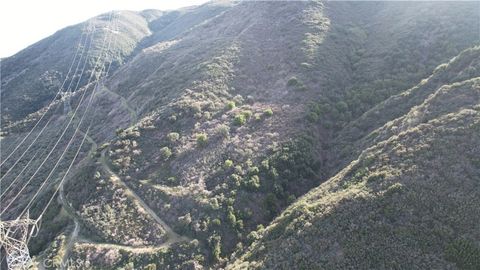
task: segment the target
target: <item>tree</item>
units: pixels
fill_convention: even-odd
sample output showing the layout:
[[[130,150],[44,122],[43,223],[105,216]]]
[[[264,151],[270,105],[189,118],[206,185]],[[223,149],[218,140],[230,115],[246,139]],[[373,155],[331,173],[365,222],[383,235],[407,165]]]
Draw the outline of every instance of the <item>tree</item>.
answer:
[[[260,180],[258,176],[259,175],[252,175],[245,184],[247,189],[254,190],[258,190],[260,187]]]
[[[221,259],[221,238],[219,235],[215,234],[211,235],[208,240],[210,248],[211,248],[212,256],[213,260],[216,262],[220,261]]]
[[[276,196],[272,193],[268,193],[265,199],[265,204],[266,208],[270,214],[272,216],[274,216],[276,214],[277,208],[277,203],[278,201]]]
[[[227,218],[229,222],[232,226],[235,226],[236,224],[237,219],[236,218],[235,213],[234,215],[233,211],[229,210],[227,216]]]

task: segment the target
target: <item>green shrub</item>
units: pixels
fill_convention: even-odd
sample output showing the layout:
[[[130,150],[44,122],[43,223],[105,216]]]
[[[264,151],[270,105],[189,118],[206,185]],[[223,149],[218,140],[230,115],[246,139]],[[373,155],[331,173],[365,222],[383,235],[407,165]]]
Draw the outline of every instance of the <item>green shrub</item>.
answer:
[[[215,234],[208,238],[209,245],[211,250],[212,256],[213,261],[218,262],[221,258],[221,238],[219,235]]]
[[[259,168],[255,166],[251,166],[253,167],[249,167],[248,170],[249,175],[255,175],[259,173]]]
[[[237,220],[236,224],[236,228],[241,231],[242,230],[244,229],[244,224],[243,220],[239,219],[240,220]]]
[[[133,270],[135,269],[135,265],[134,262],[129,262],[129,263],[125,265],[124,269],[127,270]]]
[[[242,177],[237,174],[232,174],[230,177],[232,182],[235,187],[236,187],[240,186],[242,178]]]
[[[229,207],[227,215],[227,219],[232,226],[234,227],[236,224],[237,220],[235,215],[233,211],[233,207]]]
[[[296,86],[300,83],[299,82],[295,76],[293,78],[292,76],[289,80],[288,79],[287,86],[292,87]]]
[[[273,115],[273,110],[271,108],[267,108],[264,112],[264,115],[268,117],[274,116]]]
[[[291,204],[296,200],[296,196],[292,194],[288,196],[287,200],[287,204]]]
[[[307,114],[306,118],[309,122],[314,123],[318,122],[320,118],[320,116],[315,112],[311,112]]]
[[[176,115],[172,115],[168,117],[168,120],[172,123],[176,122],[177,118],[177,116]]]
[[[317,122],[321,119],[319,118],[324,118],[324,116],[332,111],[332,107],[329,103],[328,101],[318,101],[320,102],[315,102],[308,105],[308,110],[306,116],[307,120],[313,123]]]
[[[246,119],[250,119],[253,113],[251,112],[253,111],[247,110],[246,110],[242,112],[242,114]]]
[[[296,89],[296,90],[301,91],[306,91],[309,89],[304,85],[303,84],[299,85]]]
[[[116,135],[119,136],[120,136],[120,135],[123,131],[123,129],[121,128],[117,128],[115,131]]]
[[[170,142],[176,142],[180,137],[179,133],[173,132],[172,132],[168,134],[167,137]]]
[[[289,79],[287,83],[287,86],[296,90],[303,91],[307,90],[307,89],[304,84],[295,77],[293,77]]]
[[[250,190],[252,190],[254,191],[259,189],[260,187],[260,180],[258,176],[259,175],[252,175],[245,183],[245,187]]]
[[[271,216],[274,216],[277,211],[277,208],[278,200],[274,193],[268,193],[266,197],[265,198],[265,202],[264,200],[266,210],[268,211]]]
[[[157,270],[156,264],[152,263],[150,264],[149,264],[144,268],[147,270]]]
[[[244,175],[245,172],[244,171],[241,165],[236,165],[234,169],[236,173],[240,175]]]
[[[226,106],[227,109],[230,110],[234,109],[236,106],[235,102],[233,101],[229,101]]]
[[[385,192],[385,196],[390,196],[396,193],[400,193],[404,191],[405,188],[404,187],[401,183],[394,183],[393,185],[389,186]]]
[[[215,226],[221,226],[221,220],[217,218],[216,218],[212,220],[211,224]]]
[[[338,111],[342,113],[347,111],[348,110],[348,106],[347,103],[346,103],[342,101],[338,102],[337,102],[335,106]]]
[[[305,136],[301,137],[283,144],[272,155],[268,157],[267,161],[262,161],[259,174],[262,180],[262,186],[271,187],[270,192],[275,195],[275,200],[271,197],[267,208],[271,216],[276,215],[278,210],[286,205],[289,201],[295,199],[289,195],[297,195],[301,193],[297,191],[299,188],[307,190],[314,185],[314,181],[318,176],[317,172],[320,165],[318,158],[315,152],[312,138]],[[274,208],[273,205],[279,205]],[[275,201],[274,204],[270,202]]]
[[[381,173],[377,173],[369,175],[366,180],[368,182],[375,182],[379,181],[384,180],[386,176],[385,172],[379,172]]]
[[[246,118],[243,114],[239,114],[234,117],[234,121],[233,121],[235,125],[240,126],[244,125],[245,124],[247,119]]]
[[[233,161],[228,159],[226,160],[225,160],[224,164],[224,168],[227,169],[232,167],[233,165]]]
[[[196,139],[198,147],[199,146],[205,146],[207,144],[208,140],[208,135],[205,133],[198,133],[200,134],[196,134]]]
[[[214,210],[218,210],[220,207],[219,201],[218,199],[214,197],[214,199],[213,197],[210,201],[210,207]]]
[[[244,100],[244,99],[241,95],[237,95],[233,98],[233,102],[234,101],[236,105],[240,105],[243,104]]]
[[[199,102],[195,102],[190,104],[190,108],[191,112],[196,113],[198,113],[202,111],[202,107],[200,103]]]
[[[261,168],[265,170],[268,170],[269,168],[269,160],[267,159],[263,159],[265,160],[261,161]]]
[[[257,240],[261,238],[257,231],[254,231],[250,232],[247,236],[247,240],[248,242],[246,243],[250,244]]]
[[[167,184],[170,185],[177,185],[178,183],[177,178],[172,176],[173,177],[168,177],[167,180]]]
[[[221,124],[216,127],[216,133],[222,136],[222,137],[227,138],[230,134],[230,127],[224,124]]]
[[[169,159],[172,155],[172,152],[169,147],[164,147],[160,149],[161,156],[162,156],[164,160],[165,160]]]

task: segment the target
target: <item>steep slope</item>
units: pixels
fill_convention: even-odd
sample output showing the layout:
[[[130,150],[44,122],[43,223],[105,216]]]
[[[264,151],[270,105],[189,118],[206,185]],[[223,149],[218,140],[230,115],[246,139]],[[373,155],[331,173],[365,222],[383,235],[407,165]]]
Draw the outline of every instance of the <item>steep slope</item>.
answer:
[[[166,40],[174,39],[191,28],[219,14],[232,4],[220,1],[203,5],[199,7],[192,7],[176,11],[166,11],[148,10],[141,12],[122,11],[100,15],[80,24],[68,27],[10,57],[2,59],[2,98],[4,105],[2,109],[2,127],[12,121],[18,120],[46,106],[64,82],[63,88],[65,92],[70,84],[75,86],[85,63],[85,72],[77,88],[83,88],[94,66],[96,59],[103,54],[106,45],[104,41],[106,35],[110,33],[110,29],[115,28],[115,41],[111,48],[107,48],[108,54],[104,61],[108,63],[112,61],[111,73],[144,48]],[[8,106],[14,103],[18,106]]]
[[[322,180],[330,172],[322,164],[332,149],[322,150],[319,145],[328,143],[329,129],[325,127],[306,137],[312,128],[303,117],[308,108],[305,104],[320,97],[325,98],[331,93],[339,96],[332,100],[339,103],[348,92],[338,86],[331,89],[325,89],[333,80],[342,86],[342,73],[346,76],[352,72],[350,60],[341,61],[358,41],[357,37],[349,39],[350,19],[347,15],[360,7],[356,4],[286,3],[241,3],[176,41],[161,43],[145,50],[113,76],[109,86],[123,94],[138,110],[139,115],[147,115],[135,126],[120,132],[117,139],[109,145],[109,158],[121,177],[133,189],[168,223],[181,233],[200,240],[207,250],[207,261],[219,261],[247,241],[247,234],[261,224],[265,224],[283,208]],[[414,27],[418,13],[406,10],[404,19],[410,30],[399,34],[394,32],[396,28],[381,38],[386,42],[392,33],[399,39],[421,40],[421,36],[412,36],[410,32],[423,31]],[[372,55],[364,58],[374,62],[378,73],[389,71],[383,55],[389,52],[372,50]],[[462,37],[455,46],[461,50],[472,44],[476,36],[470,28],[463,28]],[[426,70],[434,71],[435,66],[455,56],[455,52],[437,54]],[[332,114],[325,114],[331,122],[349,121],[347,110],[336,112],[346,118],[331,118]],[[468,6],[462,6],[455,10],[443,9],[445,16],[452,16],[467,10]],[[380,26],[370,26],[367,22],[355,21],[368,31],[375,32]],[[435,20],[436,12],[425,8],[421,14]],[[329,58],[331,65],[317,64],[321,54]],[[395,6],[380,7],[381,12],[395,13]],[[406,85],[415,85],[415,79],[399,78]],[[404,71],[403,75],[421,79],[414,71]],[[457,28],[443,28],[438,35],[454,32]],[[408,64],[416,62],[416,55],[409,55]],[[362,12],[369,13],[372,6],[362,6]],[[337,43],[346,46],[339,51],[333,48]],[[432,48],[442,47],[434,42],[425,46]],[[399,45],[391,42],[391,52]],[[367,20],[368,16],[364,14],[357,19]],[[270,24],[279,18],[285,18],[276,24]],[[431,4],[420,4],[432,8]],[[211,48],[207,53],[203,47]]]
[[[151,46],[164,41],[174,39],[198,25],[202,24],[221,13],[233,5],[233,3],[229,1],[212,1],[197,7],[189,7],[178,10],[170,11],[150,23],[150,27],[152,30],[153,34],[143,41],[143,48]]]
[[[262,204],[268,190],[266,186],[260,189],[259,169],[253,162],[260,163],[260,159],[267,155],[270,146],[282,136],[287,140],[297,132],[294,128],[281,130],[280,125],[288,125],[296,118],[301,118],[303,113],[302,105],[296,105],[295,100],[308,98],[294,94],[296,90],[287,88],[287,81],[282,78],[283,73],[292,73],[296,65],[294,58],[302,54],[302,44],[298,43],[295,48],[288,48],[291,36],[285,36],[285,44],[264,36],[265,30],[279,36],[277,32],[287,27],[301,39],[308,28],[304,26],[301,15],[302,10],[313,5],[308,3],[264,3],[260,4],[248,3],[234,7],[167,47],[161,44],[146,49],[118,71],[106,85],[124,95],[129,92],[128,102],[138,109],[139,116],[149,112],[138,124],[118,133],[118,138],[108,146],[109,159],[121,178],[179,233],[200,239],[203,246],[223,245],[226,253],[234,248],[240,232],[270,218],[267,211],[252,216],[255,202]],[[261,57],[271,59],[271,68],[281,68],[280,75],[273,73],[270,77],[268,67],[257,67],[253,61]],[[278,25],[268,25],[269,20],[286,15],[293,18]],[[250,84],[241,78],[250,77],[259,82],[259,89],[242,87]],[[276,50],[262,51],[254,41],[274,45]],[[235,163],[236,169],[221,166],[228,159]],[[283,98],[275,95],[276,87],[284,88]],[[264,138],[265,129],[278,133]],[[299,193],[307,192],[309,184],[299,188]],[[217,261],[220,255],[207,255]],[[242,143],[248,144],[248,148],[239,148]],[[225,106],[230,102],[234,105],[229,109]],[[204,46],[211,46],[209,51],[203,50]],[[151,107],[160,108],[151,113]],[[205,142],[200,141],[201,136],[205,136]],[[202,46],[195,45],[201,39]],[[231,177],[232,183],[224,183]],[[239,218],[245,214],[245,222]],[[177,72],[184,69],[188,74]],[[289,51],[297,53],[292,56]]]
[[[392,96],[383,102],[377,105],[347,125],[338,132],[335,139],[336,152],[334,157],[330,159],[330,166],[337,169],[343,167],[360,154],[362,150],[372,145],[376,142],[386,139],[389,136],[379,134],[385,129],[384,125],[388,122],[404,115],[413,107],[421,104],[426,98],[434,93],[443,85],[449,85],[457,83],[469,78],[474,78],[480,76],[480,47],[477,46],[463,51],[457,56],[448,62],[440,65],[435,69],[432,75],[424,79],[417,85],[399,94]]]
[[[4,126],[6,120],[17,120],[40,109],[48,104],[62,85],[63,81],[67,80],[64,89],[65,91],[72,81],[72,86],[76,86],[81,69],[86,68],[78,87],[83,87],[91,73],[97,58],[103,55],[106,46],[104,42],[105,36],[109,34],[110,23],[114,22],[117,33],[115,49],[109,51],[107,62],[113,61],[113,70],[124,63],[139,41],[150,34],[146,19],[140,15],[133,12],[121,12],[113,14],[106,14],[93,18],[86,22],[66,28],[43,40],[23,50],[14,56],[2,59],[2,100],[4,104],[2,108],[2,121]]]
[[[71,95],[72,109],[84,99],[94,98],[91,111],[82,102],[79,111],[88,113],[74,142],[77,147],[82,135],[88,130],[88,140],[60,195],[45,217],[39,236],[32,241],[31,250],[41,258],[59,258],[82,262],[77,269],[104,269],[157,267],[164,269],[223,267],[231,256],[244,253],[244,247],[258,238],[254,231],[267,225],[297,198],[326,181],[325,185],[344,176],[339,172],[370,147],[378,147],[403,132],[414,135],[415,128],[427,122],[440,131],[447,122],[454,126],[456,121],[447,117],[449,113],[472,120],[462,109],[471,114],[476,110],[477,87],[478,65],[478,29],[470,26],[479,21],[478,3],[401,2],[338,2],[301,1],[227,2],[210,3],[177,11],[120,12],[120,42],[113,46],[118,57],[108,77],[95,86],[85,85]],[[1,184],[10,183],[19,172],[23,173],[20,183],[29,177],[47,153],[72,115],[63,113],[64,99],[59,99],[49,110],[50,125],[21,162],[31,168],[23,172],[18,165]],[[28,112],[19,112],[2,130],[2,157],[6,156],[25,135],[45,108],[39,98],[31,94],[28,100],[38,105],[27,118],[21,118]],[[1,217],[12,218],[24,206],[60,155],[59,149],[47,161],[46,166],[20,196],[18,202]],[[30,213],[36,216],[64,173],[74,152],[72,147],[58,167]],[[275,269],[291,265],[292,259],[276,265],[268,254],[257,261]],[[2,199],[9,203],[18,192],[19,187],[15,187]],[[435,135],[422,130],[422,134],[435,140],[450,136],[446,133]],[[403,165],[392,162],[391,166],[402,180]],[[305,259],[306,267],[318,264],[314,258]],[[10,160],[2,169],[3,176],[14,163]],[[256,254],[257,244],[270,239],[257,240],[250,249]],[[293,205],[316,194],[323,185]],[[18,108],[7,98],[10,111]],[[403,144],[417,144],[409,136]],[[241,260],[256,261],[248,253]],[[73,120],[73,128],[80,122],[77,115]],[[4,94],[21,99],[10,90]],[[269,228],[275,228],[286,213]],[[38,134],[38,130],[33,132],[28,142]],[[12,157],[18,158],[25,147]],[[68,143],[63,138],[60,148]],[[266,251],[277,254],[273,247]]]
[[[443,86],[417,107],[412,108],[408,114],[385,125],[383,129],[388,131],[378,143],[362,152],[360,156],[337,174],[293,204],[265,229],[252,235],[253,243],[241,257],[230,265],[227,269],[344,269],[348,268],[365,269],[405,268],[414,269],[476,269],[480,268],[479,222],[480,168],[479,164],[480,98],[480,77],[469,80]]]
[[[423,79],[430,75],[437,66],[446,62],[467,48],[479,44],[478,25],[478,3],[465,3],[452,5],[448,3],[418,2],[413,4],[406,2],[334,2],[326,2],[326,14],[330,20],[331,28],[321,45],[312,57],[314,66],[305,72],[314,79],[315,87],[321,87],[322,91],[312,108],[308,117],[311,122],[317,123],[333,131],[340,129],[350,122],[355,123],[357,118],[380,102],[390,97],[416,85]]]
[[[14,217],[29,201],[31,197],[48,176],[49,181],[39,194],[39,202],[34,204],[31,213],[36,216],[52,192],[72,159],[84,133],[90,124],[89,135],[77,161],[85,158],[86,162],[79,163],[77,172],[70,177],[81,189],[88,190],[88,183],[78,183],[75,179],[84,173],[83,168],[88,169],[90,162],[88,153],[94,154],[97,146],[113,136],[118,127],[127,127],[137,121],[137,115],[125,98],[100,83],[98,87],[94,87],[94,83],[87,85],[82,81],[90,76],[92,64],[101,54],[100,46],[104,40],[114,37],[106,59],[101,58],[103,64],[113,61],[110,69],[111,73],[141,49],[142,43],[153,30],[160,31],[171,24],[177,25],[174,31],[169,32],[171,37],[181,34],[197,23],[201,23],[222,10],[213,7],[224,5],[214,3],[197,8],[191,8],[183,12],[179,18],[174,18],[161,25],[156,23],[163,17],[170,13],[151,10],[139,13],[127,11],[113,12],[113,22],[108,14],[96,17],[82,24],[65,29],[12,57],[2,60],[2,101],[6,104],[16,104],[10,111],[14,110],[20,115],[32,113],[21,120],[13,122],[3,121],[1,145],[2,162],[27,134],[43,113],[48,110],[46,117],[2,167],[2,210],[10,206],[2,215],[5,220]],[[125,187],[112,182],[108,175],[101,175],[105,180],[94,178],[90,179],[106,181],[105,189],[99,189],[93,196],[85,208],[84,216],[79,216],[64,197],[45,214],[45,222],[39,237],[32,240],[31,249],[34,254],[44,249],[49,242],[62,230],[67,234],[71,221],[75,221],[75,232],[81,222],[80,239],[86,234],[92,236],[87,240],[112,242],[135,246],[170,243],[170,239],[164,235],[164,224],[156,224],[154,216],[148,214],[143,206],[138,203],[137,199],[129,195]],[[72,63],[73,67],[80,66],[75,76],[79,77],[84,62],[86,70],[82,80],[78,83],[79,89],[71,95],[71,106],[73,111],[81,101],[78,112],[74,117],[72,113],[64,114],[64,99],[57,100],[49,107],[44,107],[37,111],[37,106],[44,106],[43,97],[37,95],[40,90],[30,84],[20,91],[27,91],[30,96],[14,95],[18,85],[12,82],[27,82],[26,77],[12,79],[12,67],[19,67],[23,61],[37,69],[22,73],[22,75],[35,77],[35,72],[42,72],[46,68],[56,67],[62,75],[68,73],[68,67],[64,55],[75,49],[79,39],[83,42],[79,50],[83,60]],[[86,117],[64,158],[55,166],[84,113]],[[90,217],[99,211],[104,212],[103,221],[89,229],[88,224],[92,225]],[[20,106],[8,97],[21,99],[36,105],[32,107]],[[86,110],[86,101],[90,99],[95,88],[96,92],[90,110]],[[57,91],[61,82],[49,89],[49,99]],[[53,62],[36,65],[36,56]],[[60,136],[72,117],[72,122],[63,137]],[[101,199],[114,200],[117,204],[106,203]],[[48,155],[58,139],[58,146]],[[15,163],[21,156],[20,162],[14,167]],[[2,117],[10,114],[2,112]],[[41,53],[35,51],[38,46]],[[119,216],[115,211],[122,211]],[[125,226],[116,227],[117,223]],[[65,61],[56,65],[57,61]],[[82,27],[88,27],[81,32]],[[62,207],[68,210],[62,212]]]

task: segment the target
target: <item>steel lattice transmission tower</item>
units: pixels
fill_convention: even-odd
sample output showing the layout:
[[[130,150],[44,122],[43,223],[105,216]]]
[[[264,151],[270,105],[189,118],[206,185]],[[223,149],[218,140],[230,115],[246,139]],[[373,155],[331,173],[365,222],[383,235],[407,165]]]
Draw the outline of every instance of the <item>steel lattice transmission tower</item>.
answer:
[[[37,226],[37,221],[29,218],[28,211],[25,218],[8,221],[0,221],[0,247],[3,247],[6,253],[6,257],[8,268],[9,270],[28,269],[33,266],[33,263],[28,250],[28,240],[32,232]]]

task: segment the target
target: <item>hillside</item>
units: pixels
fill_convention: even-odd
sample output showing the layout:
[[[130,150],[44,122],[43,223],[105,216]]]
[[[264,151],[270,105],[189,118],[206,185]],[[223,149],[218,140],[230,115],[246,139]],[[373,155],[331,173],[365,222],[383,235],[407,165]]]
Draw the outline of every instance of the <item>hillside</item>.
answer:
[[[252,234],[253,243],[241,257],[226,269],[345,269],[349,268],[372,269],[423,269],[427,268],[442,269],[476,269],[480,268],[479,229],[479,192],[480,166],[478,157],[480,121],[480,79],[476,78],[441,86],[421,104],[412,108],[406,115],[389,122],[379,129],[378,141],[364,151],[353,161],[337,174],[290,206],[266,228]]]
[[[28,205],[30,197],[40,189],[39,196],[30,209],[31,216],[37,217],[57,187],[61,190],[42,219],[39,235],[31,240],[29,249],[37,262],[49,257],[57,262],[76,261],[69,269],[299,269],[373,269],[396,268],[477,269],[480,246],[478,231],[479,187],[480,53],[479,2],[433,2],[213,1],[203,5],[172,11],[115,11],[62,30],[2,61],[1,87],[2,108],[2,190],[2,220],[12,219]],[[60,183],[84,136],[85,141],[64,184]]]

